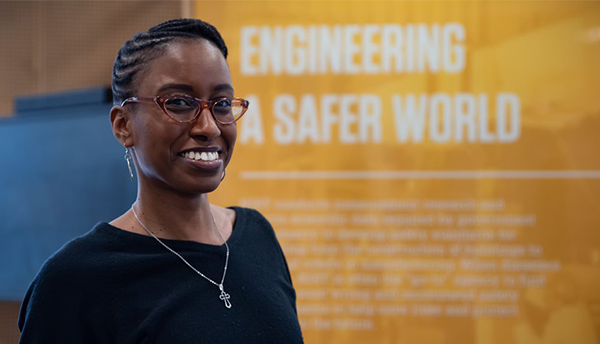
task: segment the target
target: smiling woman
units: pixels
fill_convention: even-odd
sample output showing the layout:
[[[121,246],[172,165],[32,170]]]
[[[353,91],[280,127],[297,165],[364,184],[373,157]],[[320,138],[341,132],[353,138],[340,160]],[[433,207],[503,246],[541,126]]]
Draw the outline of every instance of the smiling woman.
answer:
[[[272,228],[265,218],[254,210],[238,207],[222,208],[209,203],[208,194],[219,186],[232,156],[237,134],[236,123],[249,107],[248,101],[234,96],[234,89],[226,59],[227,48],[216,28],[200,20],[178,19],[163,23],[135,36],[120,49],[113,70],[113,95],[115,104],[110,113],[113,135],[126,149],[125,157],[133,180],[133,167],[137,174],[138,196],[131,209],[109,223],[100,222],[88,233],[71,241],[49,259],[31,285],[24,299],[19,322],[22,343],[200,343],[302,343],[302,337],[296,313],[295,293],[285,258]]]

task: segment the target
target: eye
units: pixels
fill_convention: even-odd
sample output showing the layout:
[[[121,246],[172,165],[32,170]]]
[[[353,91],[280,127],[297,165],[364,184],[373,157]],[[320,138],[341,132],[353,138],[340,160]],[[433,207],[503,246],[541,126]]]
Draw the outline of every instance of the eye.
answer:
[[[232,104],[230,99],[224,98],[216,101],[213,106],[213,113],[216,115],[227,115],[231,113],[231,106]]]
[[[194,109],[197,105],[196,101],[190,98],[178,96],[167,98],[164,103],[167,110],[175,112],[188,111]]]

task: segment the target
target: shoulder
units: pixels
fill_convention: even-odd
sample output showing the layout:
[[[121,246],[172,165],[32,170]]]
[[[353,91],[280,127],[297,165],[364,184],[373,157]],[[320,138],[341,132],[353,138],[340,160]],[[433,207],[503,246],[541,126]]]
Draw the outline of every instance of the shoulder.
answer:
[[[250,230],[254,232],[259,231],[264,232],[275,237],[275,233],[271,224],[265,216],[255,209],[235,206],[237,207],[232,207],[228,208],[235,211],[236,215],[236,226],[244,227],[246,230]]]
[[[64,267],[72,269],[74,268],[85,267],[84,263],[87,264],[101,263],[106,256],[98,253],[111,251],[108,248],[113,244],[114,239],[106,229],[111,226],[104,222],[100,222],[94,226],[91,230],[84,234],[71,240],[64,245],[48,259],[44,265],[46,269],[52,268],[57,269]]]
[[[231,210],[233,210],[238,216],[239,217],[243,217],[243,220],[248,221],[256,221],[270,225],[266,217],[257,210],[256,209],[236,206],[233,206],[226,209]]]
[[[228,208],[212,205],[210,206],[215,215],[215,219],[218,224],[226,224],[231,228],[235,227],[239,229],[245,229],[249,228],[254,229],[266,229],[270,232],[273,231],[272,227],[268,220],[257,210],[250,208],[236,206],[226,207]]]
[[[90,338],[107,338],[106,342],[115,342],[113,337],[115,332],[107,329],[117,328],[114,301],[116,299],[114,270],[110,251],[102,255],[113,240],[109,231],[102,230],[102,226],[109,226],[101,222],[89,232],[68,242],[45,262],[28,289],[21,304],[18,326],[21,331],[21,343],[88,343]]]
[[[102,227],[106,225],[105,223],[98,223],[94,228],[85,234],[75,238],[64,245],[47,259],[42,266],[32,284],[32,287],[42,287],[45,289],[67,289],[64,285],[72,285],[73,289],[77,289],[83,283],[87,283],[93,281],[95,276],[102,274],[103,268],[109,265],[109,259],[107,255],[102,253],[107,251],[106,247],[110,246],[110,238],[106,237],[102,232]]]
[[[247,246],[252,246],[255,256],[263,259],[264,262],[270,262],[267,264],[275,264],[272,271],[278,271],[284,277],[291,287],[292,285],[291,275],[285,255],[272,226],[265,216],[255,209],[239,207],[232,207],[238,215],[236,226],[245,227],[245,234],[243,240]],[[264,263],[262,266],[266,266]]]
[[[60,309],[65,314],[69,313],[74,316],[78,312],[77,307],[86,307],[86,301],[98,295],[97,291],[101,291],[110,283],[109,276],[110,269],[105,255],[99,254],[106,244],[106,240],[99,231],[100,222],[89,232],[68,242],[46,260],[30,285],[23,300],[19,323],[22,329],[27,319],[41,315],[45,317]]]
[[[237,206],[223,207],[215,205],[211,205],[211,209],[220,217],[225,218],[234,223],[238,217],[244,218],[257,219],[261,219],[265,221],[267,220],[260,212],[255,209]]]
[[[251,245],[257,247],[259,247],[266,252],[271,252],[276,251],[278,255],[281,255],[281,247],[273,227],[266,217],[258,211],[252,208],[236,207],[230,207],[236,212],[235,233],[237,230],[236,240],[242,242],[246,245]]]

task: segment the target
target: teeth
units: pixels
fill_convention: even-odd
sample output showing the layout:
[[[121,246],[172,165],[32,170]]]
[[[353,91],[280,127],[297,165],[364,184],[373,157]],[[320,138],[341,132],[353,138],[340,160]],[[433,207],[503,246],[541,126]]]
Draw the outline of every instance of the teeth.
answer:
[[[218,156],[219,156],[217,152],[201,152],[203,153],[195,152],[190,152],[192,151],[181,154],[180,155],[185,157],[191,159],[198,161],[198,160],[207,161],[214,161],[218,160]]]

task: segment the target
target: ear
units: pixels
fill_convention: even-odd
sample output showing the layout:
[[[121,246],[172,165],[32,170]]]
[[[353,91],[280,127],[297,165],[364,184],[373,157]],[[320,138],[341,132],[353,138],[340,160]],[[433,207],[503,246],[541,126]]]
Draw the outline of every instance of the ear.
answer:
[[[122,145],[126,147],[130,147],[134,145],[134,142],[132,132],[132,122],[130,118],[130,113],[123,107],[119,105],[116,105],[111,108],[110,113],[110,118],[112,130],[114,136]]]

